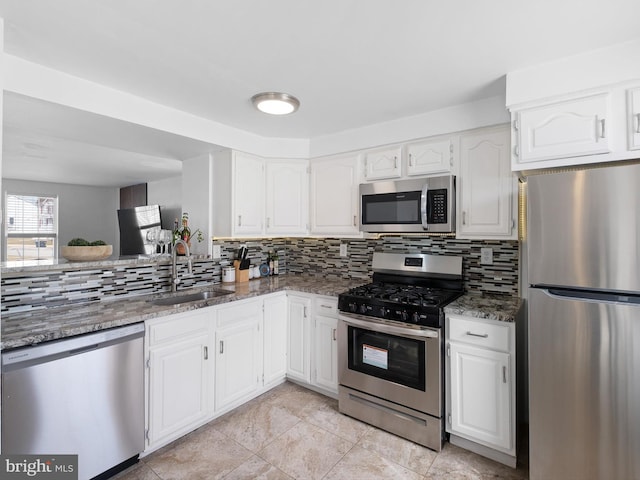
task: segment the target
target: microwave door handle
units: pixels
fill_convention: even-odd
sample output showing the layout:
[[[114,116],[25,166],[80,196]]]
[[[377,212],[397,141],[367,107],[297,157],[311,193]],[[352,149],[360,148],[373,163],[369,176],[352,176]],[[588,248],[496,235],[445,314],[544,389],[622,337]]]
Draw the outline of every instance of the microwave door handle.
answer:
[[[426,182],[422,188],[421,195],[421,213],[422,225],[423,229],[427,230],[429,229],[427,212],[428,204],[427,200],[428,196],[428,183]]]

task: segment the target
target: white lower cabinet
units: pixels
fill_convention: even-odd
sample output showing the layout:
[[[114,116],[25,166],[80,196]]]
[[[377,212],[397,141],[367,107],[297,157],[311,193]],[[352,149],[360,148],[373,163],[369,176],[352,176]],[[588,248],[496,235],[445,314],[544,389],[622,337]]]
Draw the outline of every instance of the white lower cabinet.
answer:
[[[313,366],[314,374],[312,378],[314,384],[333,393],[337,394],[338,390],[337,351],[337,326],[338,322],[337,313],[337,299],[333,298],[316,298],[314,304],[314,327],[313,335],[314,339]]]
[[[153,319],[146,321],[145,349],[146,375],[145,373],[147,416],[146,425],[147,453],[163,446],[279,384],[287,377],[328,394],[337,394],[337,350],[336,346],[337,298],[304,294],[290,294],[280,292],[259,297]]]
[[[311,306],[311,297],[295,295],[288,295],[288,317],[287,340],[288,349],[287,366],[287,377],[306,383],[311,383],[310,356],[310,332],[311,322],[310,318]]]
[[[450,442],[514,467],[516,463],[515,431],[515,324],[453,315],[447,315],[447,335],[446,362],[447,406],[446,429],[450,434]]]
[[[264,299],[264,386],[267,387],[273,384],[279,383],[286,376],[287,370],[287,297],[285,293],[281,293]]]
[[[200,425],[210,416],[213,405],[211,396],[213,361],[211,353],[212,335],[211,309],[203,309],[198,311],[174,315],[148,321],[146,325],[146,363],[147,401],[148,409],[146,434],[149,447],[161,446],[175,439]]]
[[[262,299],[239,302],[234,302],[217,309],[217,315],[215,339],[216,362],[215,371],[215,411],[219,412],[241,403],[244,399],[252,397],[262,385],[263,349],[262,326]]]

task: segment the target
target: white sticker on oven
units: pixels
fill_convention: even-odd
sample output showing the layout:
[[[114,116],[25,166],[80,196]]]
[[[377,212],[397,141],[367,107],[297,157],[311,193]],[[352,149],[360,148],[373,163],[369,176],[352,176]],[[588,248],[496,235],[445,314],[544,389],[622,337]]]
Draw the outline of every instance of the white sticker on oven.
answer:
[[[363,344],[363,363],[384,369],[388,369],[388,351],[384,349]]]

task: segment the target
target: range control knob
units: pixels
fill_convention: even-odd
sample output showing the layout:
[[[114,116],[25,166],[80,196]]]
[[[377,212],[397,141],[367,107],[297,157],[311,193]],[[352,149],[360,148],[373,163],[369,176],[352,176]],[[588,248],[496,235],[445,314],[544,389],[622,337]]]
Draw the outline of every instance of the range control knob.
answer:
[[[367,312],[367,306],[365,304],[361,304],[359,308],[359,312],[362,314],[366,314]]]
[[[414,324],[418,324],[420,318],[418,313],[416,312],[415,311],[412,315],[412,319],[411,319]]]
[[[348,307],[351,312],[354,313],[357,311],[357,306],[355,302],[352,302],[348,304]]]
[[[409,316],[406,310],[401,310],[400,313],[400,320],[407,323]]]

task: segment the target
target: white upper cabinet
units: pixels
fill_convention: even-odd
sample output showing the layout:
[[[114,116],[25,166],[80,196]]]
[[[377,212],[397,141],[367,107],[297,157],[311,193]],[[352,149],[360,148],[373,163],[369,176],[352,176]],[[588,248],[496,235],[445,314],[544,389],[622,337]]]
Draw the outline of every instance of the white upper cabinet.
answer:
[[[407,175],[411,176],[416,175],[425,175],[437,173],[450,173],[454,171],[454,142],[453,138],[448,138],[431,141],[410,144],[406,146],[407,155]]]
[[[610,122],[610,95],[605,93],[522,110],[518,112],[515,125],[518,137],[516,154],[520,163],[526,163],[568,157],[606,153],[610,152],[609,144]]]
[[[266,161],[266,226],[265,231],[267,235],[280,234],[304,234],[308,231],[309,195],[308,167],[306,161]]]
[[[510,142],[508,126],[495,129],[482,130],[462,135],[460,139],[460,174],[457,179],[458,203],[457,226],[457,238],[492,239],[490,238],[513,239],[517,238],[516,218],[517,210],[517,180],[510,168],[509,148]]]
[[[233,218],[235,222],[233,230],[235,235],[258,235],[263,232],[264,220],[264,159],[237,152],[233,153]]]
[[[270,235],[305,235],[308,231],[308,160],[268,160],[241,152],[224,151],[215,153],[213,163],[213,180],[212,191],[208,193],[212,199],[211,206],[211,213],[213,220],[213,236],[222,237],[258,237]]]
[[[402,174],[402,149],[399,145],[395,147],[376,150],[366,152],[364,161],[365,169],[364,175],[366,180],[373,180],[391,178],[399,178]]]
[[[631,150],[635,150],[640,149],[640,88],[635,88],[628,91],[627,100],[627,108],[628,114],[627,118],[628,130],[628,148]]]
[[[359,235],[358,210],[358,184],[359,180],[358,169],[359,155],[311,161],[310,168],[311,172],[310,189],[311,197],[310,204],[311,234],[322,235]]]

